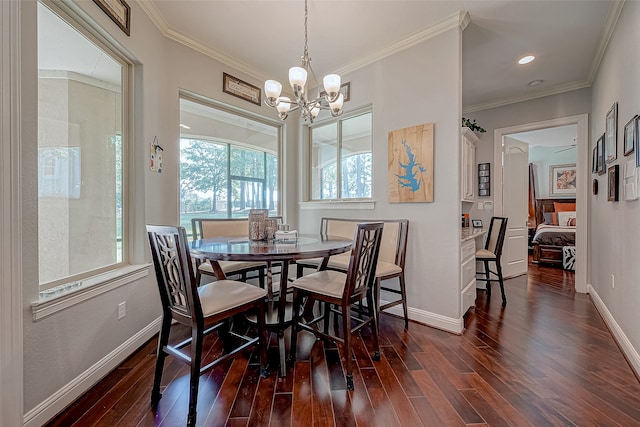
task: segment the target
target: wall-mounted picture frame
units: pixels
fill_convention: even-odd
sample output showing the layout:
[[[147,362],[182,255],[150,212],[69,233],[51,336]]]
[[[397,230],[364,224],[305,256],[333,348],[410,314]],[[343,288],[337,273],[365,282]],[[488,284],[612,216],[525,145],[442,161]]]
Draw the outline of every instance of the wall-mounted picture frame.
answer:
[[[490,169],[491,164],[489,162],[485,163],[478,163],[478,195],[485,197],[491,195],[490,188],[491,188]]]
[[[597,149],[597,140],[596,143],[593,148],[592,153],[592,174],[597,174],[598,170],[598,161],[597,154],[598,156]]]
[[[229,74],[223,72],[223,92],[234,96],[260,106],[261,104],[261,89]]]
[[[131,20],[130,16],[131,12],[130,6],[123,0],[94,0],[94,3],[98,5],[110,18],[115,23],[119,26],[124,33],[130,36],[130,24]]]
[[[617,159],[617,128],[618,104],[616,101],[611,108],[607,113],[606,117],[605,130],[605,147],[606,163],[610,163]]]
[[[636,117],[636,122],[635,129],[636,127],[635,146],[636,167],[640,167],[640,117],[638,114]]]
[[[576,192],[577,176],[576,164],[566,164],[562,165],[554,165],[550,166],[550,196],[558,196],[575,195]]]
[[[473,218],[472,223],[473,228],[482,228],[483,226],[482,220],[480,219],[474,219]]]
[[[619,201],[619,193],[618,189],[619,185],[619,166],[616,164],[608,168],[608,201]]]
[[[343,101],[346,102],[350,100],[350,82],[346,82],[346,83],[341,84],[340,91],[343,95]],[[320,96],[322,97],[326,96],[326,90],[325,92],[324,90],[320,92]]]
[[[605,138],[605,134],[602,134],[597,141],[597,171],[598,175],[603,175],[605,172],[605,166],[604,168],[605,160],[604,150]]]
[[[635,149],[637,134],[637,128],[638,116],[636,115],[625,125],[624,130],[624,156],[631,154]]]

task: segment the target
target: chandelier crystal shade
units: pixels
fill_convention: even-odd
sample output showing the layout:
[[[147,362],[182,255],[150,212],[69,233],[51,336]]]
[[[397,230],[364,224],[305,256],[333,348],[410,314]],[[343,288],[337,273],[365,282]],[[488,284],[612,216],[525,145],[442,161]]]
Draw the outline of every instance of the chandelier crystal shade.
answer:
[[[311,60],[308,53],[308,40],[307,25],[308,17],[307,0],[305,0],[305,11],[304,30],[305,40],[301,66],[289,68],[289,82],[295,96],[295,101],[285,96],[281,96],[282,84],[274,80],[265,80],[265,105],[276,108],[280,119],[285,120],[290,112],[300,109],[303,119],[312,122],[322,109],[330,110],[332,116],[336,117],[342,114],[342,108],[344,100],[342,93],[340,93],[341,79],[338,74],[329,74],[324,77],[323,84],[325,93],[311,100],[308,97],[308,92],[306,87],[309,71],[314,80],[316,80],[310,64]]]

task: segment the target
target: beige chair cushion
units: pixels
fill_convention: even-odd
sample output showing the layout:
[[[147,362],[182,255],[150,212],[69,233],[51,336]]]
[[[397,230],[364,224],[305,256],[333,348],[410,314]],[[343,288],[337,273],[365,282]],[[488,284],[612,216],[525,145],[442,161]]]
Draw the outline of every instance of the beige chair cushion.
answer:
[[[476,258],[479,259],[483,258],[484,259],[495,259],[496,255],[492,252],[486,249],[479,249],[476,253]]]
[[[346,274],[344,273],[330,270],[325,270],[304,276],[296,280],[292,284],[293,287],[332,297],[341,298],[343,294],[346,280]]]
[[[379,260],[376,267],[376,277],[385,277],[390,275],[394,275],[402,273],[402,269],[396,264]],[[347,271],[350,259],[350,253],[345,253],[343,254],[337,255],[330,257],[328,264],[328,268]],[[321,261],[321,257],[313,259],[301,261],[302,264],[309,265],[319,265]]]
[[[228,261],[217,261],[225,274],[233,274],[236,272],[247,269],[263,267],[266,267],[266,264],[262,262],[229,261]],[[210,262],[203,262],[199,267],[200,273],[212,275],[214,274],[213,269]]]
[[[221,280],[199,287],[198,291],[204,316],[207,317],[235,308],[249,302],[266,297],[267,293],[264,289],[241,282],[229,280]]]

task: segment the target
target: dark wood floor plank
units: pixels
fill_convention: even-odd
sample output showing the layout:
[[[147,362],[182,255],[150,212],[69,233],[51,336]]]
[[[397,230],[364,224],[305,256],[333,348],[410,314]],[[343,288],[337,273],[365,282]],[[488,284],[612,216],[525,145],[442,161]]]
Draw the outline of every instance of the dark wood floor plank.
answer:
[[[312,395],[311,378],[311,363],[308,361],[301,361],[295,364],[294,375],[293,402],[292,403],[292,427],[313,425]]]
[[[259,378],[259,359],[256,352],[246,351],[201,376],[197,426],[361,426],[516,426],[640,426],[640,384],[589,296],[575,292],[573,273],[543,266],[531,266],[527,275],[505,281],[508,303],[503,309],[499,296],[489,300],[485,291],[478,291],[476,305],[465,316],[465,330],[459,336],[412,322],[407,330],[401,318],[386,314],[380,317],[381,362],[372,362],[373,347],[371,331],[364,327],[353,340],[352,358],[355,391],[346,390],[344,376],[344,346],[316,340],[313,335],[301,331],[298,338],[298,362],[287,364],[285,379],[276,375],[279,359],[276,335],[271,333],[268,355],[271,377]],[[146,343],[117,368],[45,427],[116,425],[120,427],[185,426],[188,407],[189,369],[185,365],[168,356],[161,384],[163,396],[155,410],[149,405],[157,341],[155,337]],[[202,355],[205,361],[221,353],[222,347],[215,333],[212,340],[206,340]],[[189,336],[189,329],[177,327],[171,333],[171,342]],[[290,343],[288,331],[284,341]]]
[[[264,426],[269,425],[272,410],[276,379],[276,375],[270,375],[269,377],[260,379],[249,419],[248,425],[253,426]]]

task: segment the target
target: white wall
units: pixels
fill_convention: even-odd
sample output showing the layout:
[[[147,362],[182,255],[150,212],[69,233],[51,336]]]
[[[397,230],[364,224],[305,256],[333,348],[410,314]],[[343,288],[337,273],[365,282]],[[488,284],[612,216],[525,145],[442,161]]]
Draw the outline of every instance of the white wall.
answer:
[[[606,175],[590,177],[599,179],[599,195],[590,197],[590,283],[598,297],[604,304],[619,328],[618,332],[624,333],[637,354],[640,350],[640,329],[638,321],[638,307],[640,303],[640,264],[637,257],[640,252],[640,201],[629,201],[607,202],[607,179]],[[618,116],[617,141],[618,158],[613,164],[623,165],[629,158],[622,155],[624,126],[632,116],[640,113],[640,53],[638,49],[640,38],[640,3],[633,1],[625,4],[592,88],[591,148],[595,143],[594,139],[605,131],[605,115],[614,102],[618,102]],[[611,285],[611,275],[615,275],[615,289]],[[636,371],[640,367],[636,357]],[[611,326],[615,334],[617,329]],[[628,356],[634,364],[633,357]]]
[[[436,324],[436,316],[459,320],[460,220],[460,195],[459,188],[461,87],[461,60],[460,53],[461,31],[458,27],[414,47],[381,60],[368,67],[344,76],[344,81],[351,81],[351,100],[344,105],[345,111],[373,104],[373,188],[374,210],[337,209],[302,209],[299,215],[300,230],[304,232],[318,232],[321,217],[375,218],[406,218],[410,220],[406,266],[407,295],[410,308],[410,317],[429,324]],[[434,122],[434,203],[391,203],[387,202],[388,132],[429,122]],[[299,175],[305,173],[302,165],[298,170]],[[301,154],[300,166],[307,160]]]

